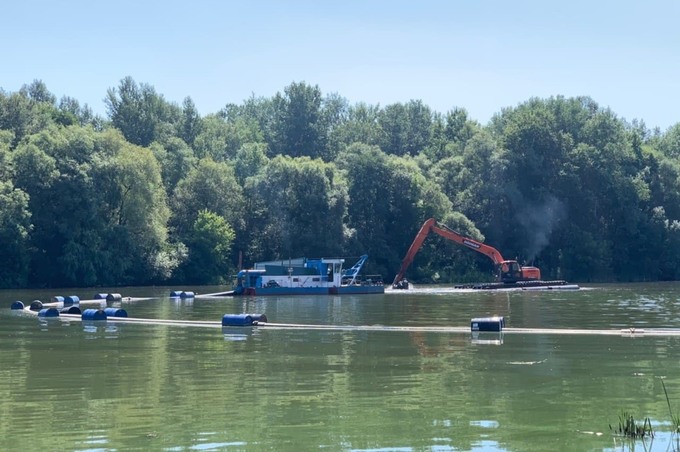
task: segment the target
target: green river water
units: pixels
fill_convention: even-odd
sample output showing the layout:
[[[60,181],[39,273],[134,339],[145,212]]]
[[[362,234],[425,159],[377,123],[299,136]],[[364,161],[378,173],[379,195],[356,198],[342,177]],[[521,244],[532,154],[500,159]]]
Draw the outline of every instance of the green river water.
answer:
[[[680,283],[586,286],[580,291],[546,291],[472,292],[439,287],[358,296],[257,297],[174,300],[168,296],[176,287],[0,291],[0,451],[111,451],[144,450],[175,451],[313,451],[558,451],[679,450],[678,438],[673,433],[664,384],[674,413],[680,413],[680,335],[675,331],[657,335],[639,333],[657,328],[680,330]],[[264,326],[245,328],[200,327],[45,319],[9,310],[12,301],[48,300],[55,295],[76,295],[84,300],[106,291],[146,299],[108,304],[124,308],[130,317],[220,322],[225,313],[265,313],[270,323],[352,326],[374,326],[370,330],[345,328],[323,330]],[[593,329],[593,334],[519,333],[470,333],[471,318],[504,315],[507,329]],[[625,410],[640,423],[649,417],[655,432],[654,439],[632,441],[613,434]],[[418,327],[466,327],[462,332],[419,331]],[[636,329],[636,334],[601,335],[596,330]],[[199,295],[221,291],[227,287],[188,287]],[[382,327],[411,327],[400,331]]]

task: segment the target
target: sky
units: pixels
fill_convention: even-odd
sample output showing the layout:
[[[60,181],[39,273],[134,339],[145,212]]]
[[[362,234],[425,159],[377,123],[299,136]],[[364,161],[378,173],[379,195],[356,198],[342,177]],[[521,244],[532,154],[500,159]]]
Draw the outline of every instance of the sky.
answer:
[[[38,79],[58,98],[68,96],[90,106],[95,113],[106,115],[105,98],[108,89],[117,87],[125,76],[151,86],[168,101],[179,104],[190,96],[201,115],[215,113],[229,103],[239,104],[251,97],[272,97],[294,82],[318,86],[323,95],[338,94],[353,104],[361,102],[381,106],[419,100],[436,112],[445,113],[456,108],[464,108],[471,118],[485,124],[504,108],[516,106],[532,98],[587,96],[627,121],[642,120],[649,129],[659,128],[663,132],[680,121],[680,3],[676,0],[567,0],[479,0],[343,0],[157,1],[133,0],[21,0],[0,5],[0,88],[9,94]]]

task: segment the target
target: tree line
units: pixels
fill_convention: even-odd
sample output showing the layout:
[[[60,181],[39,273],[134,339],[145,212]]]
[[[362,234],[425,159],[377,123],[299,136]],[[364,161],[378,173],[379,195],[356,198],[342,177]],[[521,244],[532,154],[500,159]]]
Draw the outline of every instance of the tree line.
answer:
[[[588,97],[533,98],[516,106],[503,109],[484,126],[471,119],[462,107],[439,114],[419,100],[387,105],[352,104],[337,94],[324,95],[319,87],[296,81],[271,97],[253,97],[202,117],[189,96],[180,105],[168,101],[152,87],[127,77],[105,94],[106,117],[93,114],[90,108],[67,96],[58,100],[39,79],[12,93],[0,89],[0,248],[5,252],[0,279],[1,288],[166,284],[228,284],[237,268],[257,261],[298,257],[370,256],[367,270],[391,280],[421,224],[432,216],[452,229],[498,248],[504,256],[541,267],[544,278],[578,281],[614,281],[677,280],[680,276],[680,122],[666,131],[649,130],[641,120],[626,121]],[[427,239],[406,276],[417,282],[465,282],[491,279],[493,264],[485,257],[435,236]]]

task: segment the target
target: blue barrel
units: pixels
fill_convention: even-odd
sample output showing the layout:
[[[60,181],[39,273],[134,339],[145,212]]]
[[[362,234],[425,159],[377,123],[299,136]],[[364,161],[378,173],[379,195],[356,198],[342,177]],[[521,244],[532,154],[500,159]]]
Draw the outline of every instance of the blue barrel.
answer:
[[[42,308],[43,310],[43,305],[41,301],[39,300],[34,300],[30,305],[30,310],[33,311],[40,311]]]
[[[98,293],[94,295],[94,299],[97,300],[106,300],[106,299],[108,295],[107,293]]]
[[[53,307],[49,307],[51,308],[44,308],[39,311],[38,314],[39,317],[58,317],[59,315],[59,310]]]
[[[107,317],[123,317],[127,318],[128,316],[127,312],[123,309],[110,307],[104,309],[104,313],[105,313]]]
[[[79,304],[80,300],[78,296],[72,295],[64,298],[63,299],[63,303],[64,307],[72,306],[75,305]]]
[[[122,298],[121,294],[117,293],[110,293],[106,296],[106,300],[109,301],[121,301],[122,299]]]
[[[173,291],[170,293],[170,297],[173,298],[177,298],[181,297],[181,295],[183,291]]]
[[[50,301],[54,303],[63,303],[64,301],[64,297],[62,296],[55,296],[51,297]]]
[[[11,308],[13,310],[23,310],[25,307],[22,301],[14,301],[11,305],[10,309]]]
[[[194,292],[190,291],[183,291],[182,293],[181,291],[180,297],[184,299],[187,298],[194,298],[195,295]]]
[[[82,313],[82,320],[96,321],[107,320],[107,315],[103,310],[99,309],[85,309]]]
[[[266,315],[264,314],[247,314],[251,316],[254,322],[261,322],[265,323],[268,321]]]
[[[482,332],[486,331],[495,332],[501,332],[504,326],[504,317],[490,317],[488,318],[475,318],[471,319],[471,331],[477,331]]]
[[[251,315],[247,314],[225,314],[222,319],[222,326],[253,326],[253,319]]]
[[[63,307],[60,311],[61,314],[73,314],[80,315],[81,313],[81,309],[77,306],[70,306],[68,307]]]

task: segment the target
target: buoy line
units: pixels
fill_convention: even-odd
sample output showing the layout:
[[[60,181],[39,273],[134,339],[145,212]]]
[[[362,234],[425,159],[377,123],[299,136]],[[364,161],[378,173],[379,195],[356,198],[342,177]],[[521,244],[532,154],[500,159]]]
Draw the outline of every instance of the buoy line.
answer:
[[[460,334],[479,333],[468,327],[440,326],[398,326],[376,325],[339,325],[317,324],[278,323],[251,320],[247,314],[231,315],[226,314],[225,317],[238,317],[245,320],[238,323],[229,323],[214,321],[158,319],[110,316],[103,320],[93,319],[95,321],[131,324],[218,328],[227,326],[240,328],[247,327],[256,327],[261,329],[282,330],[351,331],[394,332],[419,332]],[[647,336],[680,337],[680,329],[668,329],[658,328],[648,329],[630,328],[608,329],[544,328],[522,328],[506,327],[497,332],[482,331],[486,334],[524,334],[567,335],[620,336],[636,337]],[[62,313],[54,318],[69,321],[93,321],[77,314],[68,314]],[[23,312],[39,316],[39,312],[24,308]]]
[[[427,332],[438,333],[471,333],[471,327],[424,326],[395,326],[373,325],[360,326],[342,325],[320,325],[298,324],[268,323],[262,323],[257,326],[270,329],[328,330],[365,331]],[[580,329],[566,328],[562,329],[532,328],[522,328],[504,327],[498,334],[506,333],[511,334],[581,335],[591,335],[610,336],[614,335],[631,336],[661,336],[680,337],[680,329],[642,329],[634,328],[612,329]],[[495,333],[488,331],[483,331],[483,333]]]
[[[438,326],[389,326],[376,324],[372,325],[344,325],[281,323],[270,323],[265,314],[224,314],[221,322],[194,320],[137,318],[129,317],[125,309],[106,307],[106,300],[126,300],[118,294],[97,294],[94,300],[79,300],[78,296],[60,297],[53,297],[53,303],[43,303],[36,299],[29,307],[16,300],[11,306],[12,310],[38,316],[42,319],[59,318],[69,321],[103,322],[107,321],[120,323],[193,327],[259,327],[267,329],[344,331],[420,332],[460,334],[464,333],[497,333],[520,334],[625,336],[629,337],[650,336],[680,337],[680,328],[661,328],[641,329],[633,327],[614,329],[550,328],[520,328],[506,327],[505,317],[497,316],[471,319],[470,327]],[[174,297],[195,296],[194,292],[176,291],[170,294]],[[96,305],[94,309],[80,309],[80,305]]]

